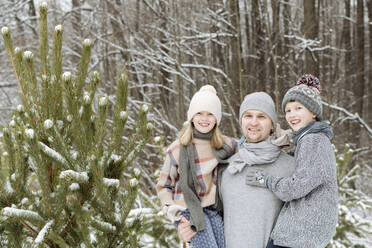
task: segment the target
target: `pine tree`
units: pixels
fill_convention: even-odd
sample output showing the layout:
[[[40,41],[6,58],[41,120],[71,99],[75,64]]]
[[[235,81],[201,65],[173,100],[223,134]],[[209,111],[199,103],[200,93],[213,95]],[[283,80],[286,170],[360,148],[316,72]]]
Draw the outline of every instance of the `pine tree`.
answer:
[[[125,128],[129,115],[127,108],[129,91],[127,75],[124,71],[118,75],[117,82],[116,95],[113,105],[112,121],[108,121],[110,104],[108,96],[97,96],[97,88],[100,81],[100,72],[93,71],[88,80],[88,70],[93,42],[87,39],[82,42],[82,53],[77,73],[62,72],[62,39],[64,28],[62,24],[55,27],[51,53],[49,51],[48,28],[47,18],[48,6],[44,3],[39,6],[40,18],[40,66],[37,70],[33,53],[13,46],[10,29],[4,26],[1,30],[10,59],[20,90],[21,104],[13,114],[8,125],[3,128],[3,155],[0,160],[2,168],[0,175],[0,247],[139,247],[142,228],[141,217],[133,209],[138,198],[138,182],[141,176],[140,170],[134,166],[134,161],[138,156],[152,133],[153,125],[146,119],[150,107],[145,104],[141,106],[135,119],[136,123],[131,129]]]
[[[338,224],[336,229],[336,233],[331,242],[326,248],[346,248],[357,247],[361,248],[366,247],[362,244],[355,244],[352,239],[352,237],[357,237],[363,239],[367,239],[368,235],[371,235],[371,222],[361,216],[365,211],[372,208],[372,199],[359,190],[354,189],[349,185],[355,182],[361,169],[359,165],[355,165],[350,171],[348,168],[353,156],[353,152],[347,144],[344,149],[343,153],[339,154],[336,149],[335,151],[337,166],[337,172],[339,192],[339,209]]]

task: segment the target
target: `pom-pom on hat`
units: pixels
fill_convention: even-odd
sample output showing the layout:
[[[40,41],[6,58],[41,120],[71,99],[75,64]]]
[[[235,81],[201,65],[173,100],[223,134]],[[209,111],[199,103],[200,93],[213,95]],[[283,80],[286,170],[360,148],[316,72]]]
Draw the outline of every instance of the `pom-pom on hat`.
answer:
[[[210,112],[211,113],[215,116],[217,121],[217,126],[220,123],[222,115],[221,107],[221,103],[220,100],[216,94],[216,91],[214,87],[210,85],[205,85],[201,87],[199,91],[195,93],[190,102],[189,108],[187,114],[187,121],[190,122],[195,114],[199,112],[206,111]]]
[[[322,120],[322,107],[320,94],[321,90],[320,82],[318,78],[312,75],[308,74],[303,74],[298,80],[295,86],[289,89],[285,95],[282,102],[282,109],[284,113],[286,104],[290,101],[297,101],[304,105],[310,111],[315,115],[317,120]]]

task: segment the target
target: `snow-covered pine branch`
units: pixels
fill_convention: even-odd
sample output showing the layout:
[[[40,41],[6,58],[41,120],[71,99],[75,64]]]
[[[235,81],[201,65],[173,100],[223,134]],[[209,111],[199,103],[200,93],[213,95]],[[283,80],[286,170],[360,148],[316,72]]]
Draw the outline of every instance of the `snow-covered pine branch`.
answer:
[[[78,172],[71,170],[64,170],[66,171],[62,171],[59,176],[60,179],[71,180],[72,180],[76,182],[83,183],[87,183],[89,179],[87,172]]]
[[[5,207],[2,212],[4,216],[19,218],[21,219],[41,221],[43,220],[41,216],[36,212],[28,210],[16,209],[18,208],[10,207]]]
[[[50,220],[50,221],[46,223],[44,227],[41,229],[36,238],[34,242],[34,246],[32,247],[39,247],[39,243],[40,245],[45,239],[46,238],[51,227],[54,223],[54,220]]]

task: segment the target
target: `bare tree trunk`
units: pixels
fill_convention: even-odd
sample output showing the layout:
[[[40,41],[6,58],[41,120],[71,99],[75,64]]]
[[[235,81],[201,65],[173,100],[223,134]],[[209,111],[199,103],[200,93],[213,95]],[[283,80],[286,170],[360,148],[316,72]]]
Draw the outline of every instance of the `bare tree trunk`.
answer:
[[[273,21],[271,30],[270,34],[271,38],[269,38],[270,49],[271,57],[271,63],[272,69],[270,70],[273,74],[274,90],[273,90],[276,108],[276,111],[279,115],[280,111],[280,107],[279,106],[281,105],[280,100],[279,83],[279,79],[280,63],[278,63],[278,58],[282,57],[280,53],[281,49],[280,50],[281,43],[279,30],[280,14],[280,1],[271,0],[271,4],[273,16]],[[269,22],[269,20],[266,21]]]
[[[232,80],[233,84],[235,90],[234,95],[238,96],[239,102],[242,102],[244,96],[243,95],[244,92],[243,87],[241,75],[241,45],[240,38],[241,34],[240,27],[239,0],[232,0],[230,8],[232,17],[231,22],[234,27],[236,31],[236,37],[232,38],[231,44],[232,54],[230,71],[229,75]]]
[[[357,0],[357,31],[356,40],[357,38],[356,45],[357,51],[355,65],[356,63],[356,81],[354,85],[355,99],[355,112],[362,116],[363,114],[363,104],[364,100],[363,97],[365,92],[364,91],[365,87],[364,86],[365,81],[364,76],[364,34],[365,36],[364,29],[364,6],[363,0]],[[360,132],[357,130],[355,130],[356,137],[360,140]]]
[[[253,92],[254,90],[253,84],[254,80],[252,80],[252,75],[254,71],[253,69],[254,61],[252,58],[251,54],[253,53],[252,44],[252,37],[253,33],[251,29],[251,22],[249,18],[249,16],[251,13],[250,5],[248,0],[245,0],[244,3],[245,3],[244,7],[245,17],[245,25],[246,41],[247,45],[246,50],[246,54],[242,55],[245,57],[245,61],[243,70],[244,76],[245,90],[245,94],[250,93],[248,92]]]
[[[171,74],[163,68],[161,68],[160,71],[160,82],[163,86],[161,89],[161,93],[160,98],[162,105],[163,112],[165,117],[166,117],[170,116],[166,113],[169,113],[170,109],[170,98],[169,93],[167,89],[168,88],[170,87],[169,82]],[[161,20],[160,28],[165,31],[167,30],[167,24],[168,22],[167,17],[169,13],[169,6],[168,8],[169,1],[161,1],[159,5],[160,5],[160,12],[162,13]],[[168,51],[163,47],[166,47],[167,39],[166,34],[165,36],[164,32],[160,32],[160,41],[163,45],[165,45],[160,48],[164,54],[168,54]],[[170,134],[170,130],[166,129],[168,130],[165,130],[166,136]]]
[[[314,40],[317,38],[318,34],[318,23],[319,17],[316,12],[316,0],[303,0],[304,6],[304,19],[303,32],[306,39],[309,39]],[[306,49],[305,61],[306,71],[308,73],[314,74],[315,76],[319,76],[319,63],[318,56],[317,52]]]
[[[372,63],[372,0],[368,0],[367,2],[368,6],[369,28],[369,66],[367,67],[368,69],[368,93],[367,102],[369,111],[367,111],[367,115],[366,119],[368,124],[371,126],[372,126],[372,115],[371,111],[372,107],[372,67],[371,69]]]
[[[265,55],[262,49],[265,43],[264,38],[263,27],[260,12],[261,14],[260,6],[260,2],[257,0],[252,0],[252,33],[254,34],[253,47],[255,54],[256,59],[253,68],[254,68],[255,76],[254,80],[255,84],[254,91],[264,91],[264,82],[266,82],[266,78],[265,67],[266,69]]]

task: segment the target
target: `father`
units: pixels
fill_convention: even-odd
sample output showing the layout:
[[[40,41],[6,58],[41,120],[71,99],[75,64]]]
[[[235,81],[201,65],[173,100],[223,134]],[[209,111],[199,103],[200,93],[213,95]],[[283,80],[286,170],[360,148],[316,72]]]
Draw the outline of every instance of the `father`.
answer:
[[[269,240],[270,234],[283,203],[271,192],[268,189],[250,186],[245,183],[246,179],[247,167],[256,167],[278,176],[288,176],[292,174],[294,170],[294,159],[281,150],[278,146],[272,144],[274,140],[273,132],[277,122],[274,102],[268,94],[263,92],[256,92],[246,96],[240,107],[239,120],[244,136],[240,139],[238,152],[229,159],[229,165],[219,178],[220,197],[222,198],[223,208],[225,239],[227,248],[265,248]]]
[[[275,105],[271,97],[267,93],[261,92],[257,92],[246,95],[240,107],[239,120],[244,136],[240,139],[238,147],[238,152],[229,159],[229,164],[225,170],[220,169],[218,177],[218,184],[220,200],[222,200],[225,238],[227,248],[266,248],[272,229],[283,204],[269,189],[251,186],[246,184],[246,179],[247,167],[256,167],[265,170],[270,174],[274,174],[280,177],[290,176],[294,170],[294,159],[290,156],[280,150],[279,146],[271,144],[277,142],[273,134],[274,128],[277,122],[275,110]],[[178,229],[180,238],[185,241],[189,241],[194,234],[190,228],[189,223],[186,222],[179,225]]]

